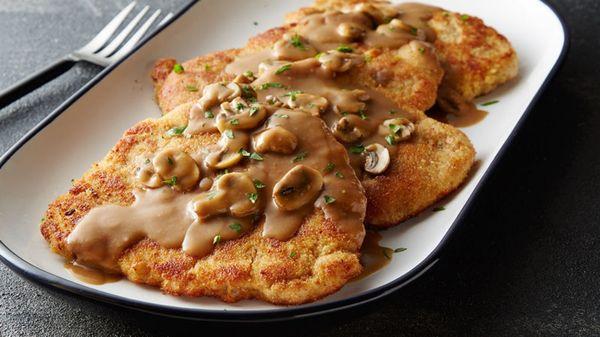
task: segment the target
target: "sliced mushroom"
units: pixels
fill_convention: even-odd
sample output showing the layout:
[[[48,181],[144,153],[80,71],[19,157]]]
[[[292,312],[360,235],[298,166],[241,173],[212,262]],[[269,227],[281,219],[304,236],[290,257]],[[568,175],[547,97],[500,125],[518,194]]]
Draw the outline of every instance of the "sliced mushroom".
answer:
[[[271,128],[266,129],[258,134],[254,138],[254,147],[258,153],[263,153],[272,152],[286,154],[290,154],[294,152],[297,146],[298,142],[296,135],[281,126],[276,126]]]
[[[323,186],[323,179],[321,173],[314,169],[304,165],[297,165],[285,174],[279,182],[274,186],[273,193],[273,200],[279,209],[287,211],[292,211],[311,203],[318,197]]]
[[[206,218],[221,214],[229,214],[235,217],[245,217],[256,213],[259,209],[259,201],[255,198],[250,198],[249,196],[258,195],[252,179],[245,173],[235,172],[223,175],[214,182],[212,190],[202,193],[192,201],[192,210],[201,218]]]
[[[390,163],[390,157],[389,152],[387,148],[377,143],[373,143],[365,148],[365,162],[364,169],[368,172],[374,174],[380,174],[384,172],[388,167]]]
[[[318,60],[323,68],[328,71],[333,73],[340,72],[345,72],[349,70],[354,66],[364,64],[364,59],[361,55],[354,53],[346,53],[335,50],[330,51],[326,52],[319,55]]]
[[[317,50],[305,39],[297,34],[286,33],[281,40],[277,41],[273,47],[272,54],[273,57],[278,60],[284,60],[293,61],[305,59],[313,56],[317,54]]]
[[[234,166],[240,162],[243,157],[239,152],[242,149],[248,145],[250,138],[246,133],[240,132],[235,132],[231,130],[225,130],[217,144],[219,150],[211,152],[205,159],[204,162],[207,167],[220,170]]]
[[[152,163],[157,173],[175,189],[182,190],[188,190],[193,188],[198,182],[200,178],[200,171],[196,163],[192,157],[180,150],[171,148],[159,152],[154,156]]]
[[[150,188],[158,188],[163,186],[163,179],[156,172],[153,165],[151,159],[146,159],[142,165],[137,169],[136,174],[136,179],[143,185]]]
[[[328,101],[325,97],[302,93],[287,96],[286,105],[292,109],[296,109],[304,111],[314,116],[319,116],[322,112],[326,110],[328,105]]]
[[[211,84],[207,86],[203,89],[203,93],[201,98],[196,104],[201,111],[206,111],[211,108],[223,102],[231,100],[242,95],[242,90],[239,84],[231,82],[232,83],[217,83]]]
[[[351,41],[359,39],[365,35],[367,28],[363,25],[351,22],[344,22],[339,24],[337,28],[337,33],[342,37],[346,39]]]
[[[353,114],[357,114],[361,112],[366,110],[367,107],[366,102],[371,99],[366,91],[358,89],[350,90],[343,89],[341,90],[336,90],[333,95],[329,95],[334,112],[340,115],[346,113]]]
[[[357,141],[362,138],[366,137],[368,134],[368,130],[363,120],[359,116],[355,115],[348,115],[340,119],[333,125],[333,129],[332,131],[335,137],[340,141],[347,143],[352,143]]]
[[[221,104],[221,111],[216,118],[216,126],[220,132],[224,132],[224,130],[246,130],[255,128],[261,124],[267,116],[267,112],[264,106],[259,103],[250,103],[240,97],[238,97],[229,102],[225,102]]]
[[[393,38],[404,39],[415,39],[424,40],[426,39],[426,35],[425,31],[409,25],[405,23],[399,19],[392,19],[389,23],[385,24],[379,25],[376,30],[377,33],[383,35]]]
[[[406,118],[401,117],[385,120],[379,127],[379,134],[384,136],[389,135],[391,136],[394,142],[399,142],[408,139],[414,131],[416,126]]]
[[[393,6],[382,3],[375,5],[371,3],[360,3],[355,5],[353,9],[356,12],[361,12],[366,14],[371,17],[376,24],[382,24],[388,22],[399,15],[399,11]]]

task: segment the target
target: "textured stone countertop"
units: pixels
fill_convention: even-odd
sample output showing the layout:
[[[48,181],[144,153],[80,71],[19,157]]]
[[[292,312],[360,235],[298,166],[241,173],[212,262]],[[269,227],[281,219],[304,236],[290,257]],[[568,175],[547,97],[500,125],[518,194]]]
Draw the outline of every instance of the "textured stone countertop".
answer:
[[[401,290],[375,303],[341,313],[285,323],[243,325],[192,322],[155,316],[77,298],[31,284],[0,264],[0,336],[142,336],[191,335],[216,336],[257,335],[350,336],[600,336],[600,68],[596,65],[600,57],[600,2],[595,0],[552,0],[553,4],[565,19],[571,31],[571,49],[563,67],[524,123],[508,150],[444,250],[442,260],[418,280]],[[5,87],[84,43],[130,0],[0,0],[0,87]],[[102,69],[88,64],[79,64],[63,76],[0,112],[0,152],[4,152],[28,130]],[[185,0],[167,1],[141,1],[173,12],[185,4]]]

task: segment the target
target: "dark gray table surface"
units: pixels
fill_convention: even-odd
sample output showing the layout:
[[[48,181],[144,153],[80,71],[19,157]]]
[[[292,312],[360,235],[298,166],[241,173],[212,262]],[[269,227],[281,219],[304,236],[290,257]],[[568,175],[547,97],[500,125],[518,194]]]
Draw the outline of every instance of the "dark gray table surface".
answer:
[[[565,19],[571,31],[571,49],[565,64],[536,106],[443,252],[443,258],[435,267],[409,286],[373,304],[336,314],[285,323],[243,325],[189,322],[136,312],[65,295],[27,282],[0,264],[0,336],[75,336],[218,335],[387,336],[600,336],[600,67],[596,64],[600,58],[600,2],[595,0],[552,0],[553,4]],[[130,0],[0,0],[0,87],[5,87],[84,43]],[[0,152],[4,152],[39,121],[100,71],[95,65],[79,64],[60,78],[0,112]],[[172,12],[185,4],[186,0],[168,1],[142,1]],[[9,196],[6,191],[1,191],[3,199]]]

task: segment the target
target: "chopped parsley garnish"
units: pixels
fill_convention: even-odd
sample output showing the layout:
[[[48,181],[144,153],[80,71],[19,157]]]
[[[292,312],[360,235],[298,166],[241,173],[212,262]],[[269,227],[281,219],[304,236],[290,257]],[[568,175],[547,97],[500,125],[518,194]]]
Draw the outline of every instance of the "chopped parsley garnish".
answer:
[[[325,54],[324,52],[320,52],[318,53],[314,56],[317,60],[318,59],[323,55]]]
[[[214,118],[214,115],[212,111],[205,111],[204,115],[206,119],[207,118],[212,118],[210,119]]]
[[[333,197],[328,195],[325,195],[324,198],[324,200],[326,204],[330,204],[336,201],[337,200]]]
[[[492,100],[494,101],[490,101],[480,104],[483,106],[489,106],[495,104],[499,102],[498,100]]]
[[[243,85],[242,87],[241,85],[242,94],[242,98],[248,99],[250,98],[254,98],[254,93],[252,89],[249,85]]]
[[[353,52],[353,48],[349,46],[345,45],[341,45],[336,48],[337,51],[345,53],[349,53]]]
[[[397,113],[397,111],[395,110],[391,110],[390,109],[389,114],[393,114],[392,115]]]
[[[280,67],[280,68],[276,70],[275,74],[279,75],[291,69],[292,65],[291,64],[287,64]]]
[[[395,145],[395,140],[393,135],[387,135],[385,138],[386,142],[390,145]]]
[[[228,129],[223,132],[227,138],[232,139],[236,138],[235,137],[233,131]]]
[[[410,27],[410,34],[416,36],[418,31],[419,30],[415,27]]]
[[[418,51],[422,54],[426,53],[425,52],[425,48],[421,47],[417,49],[419,50]]]
[[[437,206],[439,207],[436,207],[432,210],[435,212],[437,212],[445,210],[445,207],[441,206]]]
[[[230,124],[233,125],[239,125],[239,120],[237,119],[232,119],[231,121],[230,119]]]
[[[266,83],[262,83],[264,84],[260,85],[259,90],[265,90],[271,88],[284,88],[284,87],[281,83],[275,82],[268,82]]]
[[[252,154],[246,150],[242,148],[243,149],[241,149],[237,152],[240,153],[242,156],[247,157],[248,157]]]
[[[390,130],[393,134],[396,134],[404,127],[399,125],[393,124],[389,124],[388,126]]]
[[[341,179],[345,178],[344,177],[343,173],[342,173],[339,171],[338,170],[335,174],[335,176]]]
[[[167,136],[172,137],[182,135],[183,133],[187,127],[187,124],[186,126],[176,127],[174,127],[168,130],[166,133]]]
[[[172,158],[168,157],[167,160],[169,164],[170,165],[174,165],[174,162]]]
[[[361,110],[359,113],[360,118],[363,120],[369,119],[368,118],[368,117],[365,112]]]
[[[333,171],[334,167],[335,169],[335,164],[330,162],[331,163],[328,163],[324,170],[325,172],[329,172]]]
[[[173,71],[178,74],[183,73],[184,71],[184,69],[182,65],[178,63],[173,66]]]
[[[298,254],[294,251],[292,251],[289,256],[291,257],[289,258],[293,258]]]
[[[308,154],[306,151],[301,151],[293,158],[292,162],[295,163],[304,160]]]
[[[206,69],[204,70],[208,72],[212,70],[212,69],[211,65],[207,64],[205,64],[204,68]]]
[[[290,41],[292,45],[293,46],[301,50],[306,50],[306,48],[303,43],[301,37],[297,34],[295,34],[295,35],[291,37]]]
[[[393,257],[390,254],[390,252],[393,253],[393,250],[389,248],[383,247],[382,248],[382,253],[387,259],[391,259]]]
[[[247,197],[250,202],[254,204],[254,202],[255,204],[258,198],[258,194],[254,192],[250,193],[247,193]]]
[[[252,71],[248,70],[246,71],[242,74],[246,77],[254,77],[254,73]]]
[[[249,158],[254,159],[252,160],[263,161],[263,157],[259,154],[254,152],[250,154]]]
[[[242,228],[241,224],[236,222],[237,223],[231,223],[228,227],[232,230],[239,234],[241,232]]]
[[[252,106],[249,111],[249,116],[251,117],[255,115],[260,109],[258,106]]]
[[[399,253],[407,250],[407,248],[402,247],[394,249],[394,253]]]
[[[235,107],[235,109],[239,111],[244,109],[245,107],[245,105],[241,103],[237,103]]]
[[[253,181],[255,188],[260,189],[262,189],[266,187],[266,185],[261,181],[257,179],[254,179]]]
[[[277,113],[277,114],[272,115],[279,118],[283,118],[285,119],[289,118],[289,115],[285,114],[281,114]]]
[[[218,244],[221,240],[221,235],[219,234],[217,235],[213,238],[213,245],[214,245]]]
[[[197,92],[199,90],[196,86],[192,85],[186,85],[186,90],[190,92]]]
[[[301,92],[303,91],[296,90],[295,91],[291,91],[283,95],[283,97],[291,97],[289,98],[293,101],[295,101],[297,97],[296,96],[303,93]]]
[[[364,152],[365,148],[363,145],[355,145],[350,147],[350,152],[354,154],[362,154]]]
[[[145,164],[150,164],[151,162],[151,160],[150,159],[146,159],[145,162]],[[72,183],[74,180],[75,179],[71,179]]]
[[[460,19],[464,21],[468,20],[469,19],[469,15],[465,14],[464,14],[460,16]]]
[[[173,186],[177,185],[177,178],[178,177],[174,176],[167,180],[164,180],[163,183],[172,187]]]

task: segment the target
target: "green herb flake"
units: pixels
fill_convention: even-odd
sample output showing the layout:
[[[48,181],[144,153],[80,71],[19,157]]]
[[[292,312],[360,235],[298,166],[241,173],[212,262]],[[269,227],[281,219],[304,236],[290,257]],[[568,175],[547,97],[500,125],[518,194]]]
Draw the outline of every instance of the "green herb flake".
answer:
[[[350,147],[350,152],[354,154],[361,154],[365,151],[365,147],[362,145],[355,145]]]
[[[463,21],[465,21],[469,19],[470,18],[469,15],[465,14],[464,14],[460,16],[460,19]]]
[[[390,114],[392,115],[397,113],[397,111],[395,110],[390,110],[389,113]]]
[[[225,136],[230,139],[234,139],[235,137],[235,136],[233,132],[233,131],[228,129],[224,131]]]
[[[178,63],[173,66],[173,72],[178,73],[176,74],[180,74],[184,72],[184,69],[182,65]]]
[[[243,110],[245,107],[245,105],[241,103],[237,103],[235,109],[239,111]]]
[[[434,208],[433,211],[433,212],[437,212],[445,210],[445,207],[441,206],[438,206]]]
[[[422,54],[426,53],[425,52],[425,48],[421,47],[417,49],[419,50],[418,51]]]
[[[387,135],[385,138],[386,142],[390,145],[395,145],[395,140],[393,135]]]
[[[214,235],[213,241],[213,245],[215,245],[221,242],[221,235],[219,234],[215,236]]]
[[[209,64],[205,64],[204,67],[205,71],[210,72],[212,70],[212,66]]]
[[[296,257],[297,253],[294,251],[292,251],[289,256],[291,257],[289,258],[293,258]]]
[[[343,173],[339,171],[338,170],[335,174],[335,176],[341,179],[345,178],[344,177]]]
[[[293,158],[292,162],[295,163],[304,160],[308,154],[306,151],[301,151]]]
[[[266,185],[261,181],[257,179],[254,179],[253,181],[255,188],[260,189],[262,189],[266,187]]]
[[[205,111],[204,114],[205,118],[209,118],[210,119],[214,118],[214,115],[212,111]]]
[[[494,101],[490,101],[480,104],[483,106],[488,106],[493,105],[499,103],[499,101],[497,100],[492,100]]]
[[[317,60],[318,59],[323,55],[324,55],[324,52],[320,52],[318,53],[314,56]]]
[[[389,124],[388,126],[390,130],[393,134],[397,134],[403,127],[404,126],[393,124]]]
[[[306,48],[303,43],[301,37],[297,34],[295,34],[295,35],[291,37],[290,41],[292,45],[293,46],[301,50],[306,50]]]
[[[264,84],[260,85],[259,90],[265,90],[271,88],[284,88],[284,87],[281,83],[275,82],[268,82],[266,83],[262,83]]]
[[[283,97],[291,97],[289,98],[293,101],[296,101],[297,97],[296,96],[303,93],[301,92],[303,91],[296,90],[295,91],[291,91],[283,95]]]
[[[174,162],[172,158],[168,157],[167,160],[169,164],[170,165],[174,165]]]
[[[176,127],[174,127],[168,130],[166,133],[167,136],[172,137],[182,135],[183,133],[187,127],[187,124],[186,126]]]
[[[272,116],[274,116],[279,118],[283,118],[285,119],[289,118],[289,115],[285,114],[281,114],[277,113]]]
[[[280,68],[276,70],[275,74],[278,75],[283,73],[291,69],[292,65],[291,64],[287,64],[280,67]]]
[[[199,90],[196,86],[192,85],[186,85],[186,90],[190,92],[197,92]]]
[[[394,249],[394,253],[399,253],[407,250],[407,248],[402,247]]]
[[[414,36],[416,36],[418,32],[418,29],[415,27],[410,27],[410,34]]]
[[[246,71],[242,74],[246,77],[254,77],[254,73],[252,71],[248,70]]]
[[[336,201],[337,200],[333,197],[328,195],[325,195],[324,198],[324,200],[326,204],[330,204]]]
[[[248,157],[252,154],[246,150],[242,148],[243,149],[241,149],[237,152],[240,153],[242,156],[247,157]]]
[[[254,204],[257,202],[258,198],[258,194],[254,192],[250,193],[247,193],[247,197],[250,202]]]
[[[363,120],[369,119],[368,118],[368,117],[365,112],[361,110],[359,113],[360,118]]]
[[[353,48],[349,46],[345,45],[341,45],[336,48],[337,51],[345,53],[349,53],[353,52]]]
[[[178,177],[174,176],[167,180],[164,180],[163,183],[172,187],[177,185],[177,178]]]
[[[335,164],[330,162],[331,163],[328,163],[324,170],[326,173],[331,172],[332,172],[335,167]]]
[[[237,119],[232,119],[231,121],[230,119],[230,124],[233,125],[239,125],[239,120]]]
[[[389,254],[393,253],[393,250],[389,248],[383,247],[382,248],[382,253],[387,259],[391,259],[393,257]]]
[[[228,225],[229,228],[239,234],[242,230],[242,228],[241,224],[236,222],[237,223],[232,223]]]
[[[258,106],[252,106],[249,111],[249,116],[251,117],[255,115],[260,109]]]
[[[264,160],[262,156],[259,154],[255,152],[251,153],[253,154],[250,154],[249,158],[254,159],[252,160],[262,161]]]

